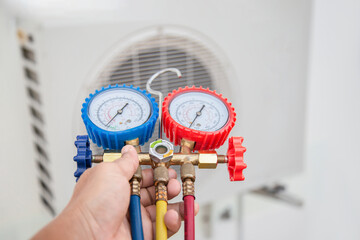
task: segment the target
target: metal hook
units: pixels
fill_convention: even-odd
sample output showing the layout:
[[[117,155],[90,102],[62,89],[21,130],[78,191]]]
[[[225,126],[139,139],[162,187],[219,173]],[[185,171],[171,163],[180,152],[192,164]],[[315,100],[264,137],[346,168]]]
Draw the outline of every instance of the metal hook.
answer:
[[[172,72],[176,73],[179,78],[183,77],[179,69],[175,68],[166,68],[164,69],[159,71],[152,75],[147,82],[146,87],[147,91],[152,94],[157,95],[159,98],[159,137],[161,140],[162,136],[162,107],[163,95],[160,91],[152,90],[150,86],[153,81],[154,80],[160,75],[166,72]]]

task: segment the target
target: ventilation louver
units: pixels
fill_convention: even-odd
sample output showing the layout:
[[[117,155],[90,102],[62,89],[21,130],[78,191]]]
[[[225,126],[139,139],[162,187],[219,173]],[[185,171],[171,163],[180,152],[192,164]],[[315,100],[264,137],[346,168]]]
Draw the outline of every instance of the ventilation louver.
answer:
[[[32,136],[33,141],[35,156],[34,160],[36,164],[38,173],[38,180],[40,191],[40,200],[45,208],[52,216],[57,215],[53,206],[54,195],[51,186],[51,172],[49,168],[50,160],[47,151],[47,147],[46,134],[44,130],[45,122],[42,111],[42,101],[40,87],[40,82],[37,75],[36,68],[36,54],[34,50],[33,41],[28,41],[26,46],[20,44],[20,50],[22,54],[23,66],[25,82],[25,86],[29,102],[29,110],[31,122],[30,127],[32,128],[33,138]]]
[[[205,47],[201,44],[186,37],[163,34],[159,34],[155,36],[135,43],[118,54],[106,67],[98,76],[94,89],[103,86],[119,84],[133,85],[142,89],[146,89],[146,82],[154,73],[164,68],[179,68],[184,76],[180,79],[174,74],[170,73],[166,73],[162,75],[152,84],[152,88],[162,92],[165,96],[174,89],[181,87],[194,85],[212,89],[215,87],[213,83],[219,79],[226,80],[224,72],[220,63],[216,57]],[[157,138],[158,128],[158,123],[152,138],[148,143],[152,142]],[[144,149],[149,146],[145,143]],[[158,100],[156,96],[154,96]]]

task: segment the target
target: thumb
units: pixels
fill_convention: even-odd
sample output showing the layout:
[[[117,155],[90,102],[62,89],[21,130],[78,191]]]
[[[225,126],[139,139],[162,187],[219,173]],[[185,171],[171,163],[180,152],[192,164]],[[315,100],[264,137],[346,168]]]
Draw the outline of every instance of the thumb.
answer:
[[[134,147],[130,145],[127,145],[123,147],[121,152],[122,154],[121,158],[118,159],[113,162],[118,165],[123,175],[124,176],[129,180],[130,180],[138,168],[139,162],[137,153]]]

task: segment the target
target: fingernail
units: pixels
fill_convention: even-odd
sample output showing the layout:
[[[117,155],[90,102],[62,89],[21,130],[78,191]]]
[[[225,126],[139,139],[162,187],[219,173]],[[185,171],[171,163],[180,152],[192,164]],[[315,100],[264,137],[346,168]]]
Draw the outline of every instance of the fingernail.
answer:
[[[122,149],[121,153],[124,154],[129,153],[127,152],[131,151],[132,148],[134,148],[130,145],[126,145],[128,146],[124,146]]]

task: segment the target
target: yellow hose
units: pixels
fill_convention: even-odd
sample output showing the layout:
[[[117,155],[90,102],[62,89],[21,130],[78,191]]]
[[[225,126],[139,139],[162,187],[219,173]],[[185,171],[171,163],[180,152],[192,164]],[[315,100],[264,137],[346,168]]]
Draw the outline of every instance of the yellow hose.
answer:
[[[167,211],[167,202],[163,200],[158,200],[156,203],[156,240],[167,240],[167,229],[164,221],[164,217]]]

